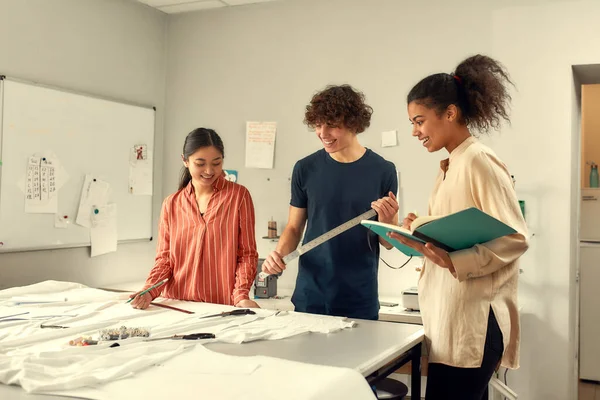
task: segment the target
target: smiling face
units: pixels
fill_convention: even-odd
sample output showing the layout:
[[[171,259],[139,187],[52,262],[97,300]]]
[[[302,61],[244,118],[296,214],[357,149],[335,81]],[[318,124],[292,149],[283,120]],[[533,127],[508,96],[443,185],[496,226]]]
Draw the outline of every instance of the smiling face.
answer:
[[[223,154],[214,146],[205,146],[207,147],[202,147],[195,151],[187,160],[183,160],[185,166],[189,171],[192,177],[192,182],[194,186],[199,187],[197,186],[211,187],[214,183],[223,173]]]
[[[332,154],[349,148],[355,140],[356,134],[344,127],[330,124],[316,124],[315,131],[322,143],[326,152]]]
[[[448,148],[449,142],[453,135],[452,132],[455,124],[457,113],[456,107],[452,105],[444,112],[440,115],[433,109],[417,103],[414,101],[408,104],[408,116],[413,126],[412,135],[421,141],[422,145],[430,152],[435,152],[443,148]]]

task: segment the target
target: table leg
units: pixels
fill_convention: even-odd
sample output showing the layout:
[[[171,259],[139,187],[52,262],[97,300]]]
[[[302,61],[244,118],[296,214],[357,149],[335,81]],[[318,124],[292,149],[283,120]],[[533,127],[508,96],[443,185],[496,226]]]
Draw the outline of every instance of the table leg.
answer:
[[[421,400],[421,349],[422,345],[420,343],[411,350],[411,400]]]

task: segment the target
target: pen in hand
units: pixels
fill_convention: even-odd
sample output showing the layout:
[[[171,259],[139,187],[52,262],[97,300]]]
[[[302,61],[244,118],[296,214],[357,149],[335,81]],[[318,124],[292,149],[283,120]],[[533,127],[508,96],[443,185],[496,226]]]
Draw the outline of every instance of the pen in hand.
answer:
[[[131,302],[134,299],[139,296],[141,296],[156,288],[161,286],[166,283],[169,279],[170,278],[167,278],[146,289],[141,292],[137,293],[129,299],[126,303],[126,304]]]

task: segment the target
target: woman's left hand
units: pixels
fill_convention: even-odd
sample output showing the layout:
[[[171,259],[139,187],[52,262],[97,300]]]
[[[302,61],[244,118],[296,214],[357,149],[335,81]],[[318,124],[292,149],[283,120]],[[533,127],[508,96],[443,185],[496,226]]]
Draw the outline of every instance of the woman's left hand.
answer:
[[[246,300],[242,300],[234,306],[241,308],[260,308],[260,307],[255,301],[248,299],[244,299]]]
[[[387,236],[398,241],[399,242],[414,249],[419,252],[425,257],[435,264],[443,268],[447,269],[453,274],[455,273],[455,269],[449,254],[444,250],[430,243],[424,244],[420,242],[412,240],[402,235],[392,232],[388,232]]]

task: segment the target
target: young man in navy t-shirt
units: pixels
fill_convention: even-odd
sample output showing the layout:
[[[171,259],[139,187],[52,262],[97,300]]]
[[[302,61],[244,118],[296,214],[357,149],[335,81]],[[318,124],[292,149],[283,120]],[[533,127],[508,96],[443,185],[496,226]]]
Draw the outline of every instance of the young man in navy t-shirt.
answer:
[[[364,101],[364,95],[348,85],[328,87],[314,96],[306,108],[305,123],[314,129],[324,148],[302,159],[295,164],[292,177],[292,192],[288,222],[279,240],[277,249],[269,254],[262,268],[264,272],[274,274],[282,272],[286,267],[282,258],[297,248],[306,224],[305,243],[372,208],[377,211],[377,221],[398,224],[398,204],[394,195],[399,189],[395,165],[358,143],[357,135],[369,127],[372,110]],[[377,319],[379,310],[378,291],[378,269],[379,251],[378,240],[389,250],[392,246],[383,239],[371,233],[363,225],[358,225],[306,253],[300,257],[298,275],[292,299],[296,311],[368,319]]]

